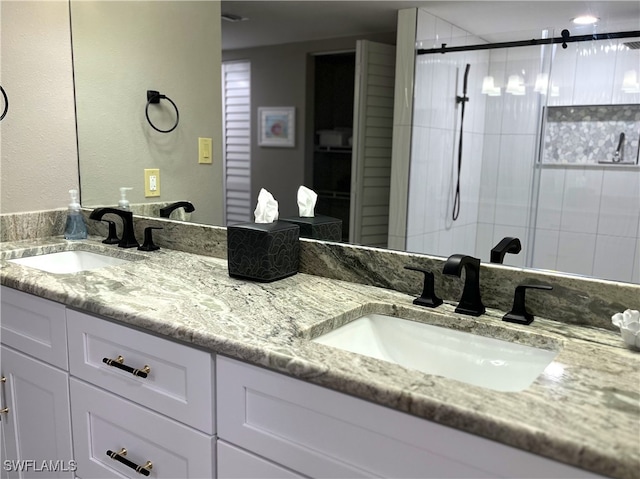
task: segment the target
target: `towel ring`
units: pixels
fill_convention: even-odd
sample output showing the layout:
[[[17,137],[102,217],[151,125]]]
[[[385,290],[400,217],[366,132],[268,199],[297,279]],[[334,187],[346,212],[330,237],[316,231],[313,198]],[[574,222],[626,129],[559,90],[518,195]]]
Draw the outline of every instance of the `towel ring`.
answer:
[[[2,94],[4,101],[4,109],[1,115],[0,116],[0,121],[2,121],[6,115],[8,110],[8,98],[6,93],[0,84],[0,91]]]
[[[148,122],[155,130],[161,133],[168,133],[174,130],[178,126],[179,120],[179,112],[178,108],[174,102],[168,97],[164,95],[159,93],[158,91],[148,90],[147,93],[147,102],[145,110],[145,114]],[[173,127],[167,130],[163,130],[156,127],[152,122],[149,117],[148,110],[150,104],[159,104],[161,99],[165,99],[170,102],[173,106],[176,112],[176,121]]]

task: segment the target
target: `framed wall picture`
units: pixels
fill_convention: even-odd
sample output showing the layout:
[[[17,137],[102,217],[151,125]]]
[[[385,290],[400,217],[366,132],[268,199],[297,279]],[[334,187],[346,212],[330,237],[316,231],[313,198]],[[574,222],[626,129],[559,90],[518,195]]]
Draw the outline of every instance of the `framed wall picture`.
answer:
[[[268,147],[295,147],[295,107],[258,107],[258,145]]]

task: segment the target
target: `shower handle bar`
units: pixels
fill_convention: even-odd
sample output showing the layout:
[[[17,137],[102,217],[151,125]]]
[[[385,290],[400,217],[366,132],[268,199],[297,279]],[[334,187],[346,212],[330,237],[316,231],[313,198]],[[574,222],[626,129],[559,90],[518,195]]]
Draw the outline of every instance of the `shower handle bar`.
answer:
[[[460,124],[458,147],[457,178],[452,215],[452,220],[455,221],[458,219],[460,211],[461,201],[460,197],[461,193],[460,189],[462,160],[463,138],[464,119],[465,109],[465,105],[469,100],[467,95],[468,85],[468,77],[470,68],[470,64],[466,64],[463,80],[463,96],[456,96],[456,103],[462,103],[461,111]]]

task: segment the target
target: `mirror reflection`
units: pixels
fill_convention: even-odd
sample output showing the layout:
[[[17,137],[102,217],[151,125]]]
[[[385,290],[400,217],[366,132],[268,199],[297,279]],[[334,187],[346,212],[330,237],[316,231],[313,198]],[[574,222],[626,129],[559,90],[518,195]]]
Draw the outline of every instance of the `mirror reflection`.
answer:
[[[100,2],[71,0],[71,12],[82,205],[87,207],[116,205],[120,197],[120,187],[131,187],[126,196],[134,213],[158,215],[161,208],[178,201],[190,201],[196,210],[187,214],[182,207],[171,215],[189,215],[196,223],[223,224],[223,171],[221,157],[210,163],[201,163],[200,138],[210,139],[214,148],[222,142],[221,116],[219,26],[219,5],[215,2],[148,1]],[[145,112],[148,90],[157,91],[175,102],[180,114],[178,128],[168,133],[158,132],[148,123]],[[148,106],[148,119],[161,130],[169,130],[176,122],[176,110],[166,99]]]
[[[417,56],[416,77],[406,244],[408,250],[448,255],[453,251],[471,251],[487,262],[492,248],[507,236],[521,239],[521,252],[504,256],[505,263],[627,281],[637,279],[640,170],[638,166],[638,138],[640,134],[640,95],[624,88],[624,76],[638,64],[638,53],[625,44],[629,38],[562,45],[549,45]],[[469,35],[441,40],[449,45],[482,44],[482,39]],[[466,75],[469,89],[463,92]],[[550,37],[561,35],[549,31]],[[424,42],[431,48],[433,40]]]
[[[534,33],[499,34],[506,28],[481,31],[460,28],[459,16],[444,21],[442,5],[466,2],[432,2],[435,15],[426,7],[397,16],[397,3],[389,27],[313,39],[260,46],[236,43],[236,48],[219,51],[211,25],[221,25],[209,2],[140,2],[71,2],[83,206],[115,204],[120,186],[134,186],[129,195],[132,206],[149,202],[154,210],[179,201],[193,202],[192,221],[219,224],[250,220],[259,188],[269,189],[279,201],[282,216],[297,214],[296,189],[304,183],[320,194],[316,212],[343,219],[343,238],[352,242],[445,256],[462,252],[490,261],[491,249],[505,237],[519,238],[522,251],[504,255],[504,264],[555,270],[640,283],[640,168],[637,164],[640,123],[640,93],[632,73],[640,69],[640,50],[627,46],[633,39],[597,41],[559,46],[530,47],[416,56],[416,60],[396,69],[396,58],[411,58],[416,47],[449,46],[559,35],[559,29],[544,29],[553,23],[535,25]],[[295,107],[295,146],[284,148],[258,146],[258,107]],[[180,128],[168,135],[150,131],[140,107],[149,88],[168,94],[180,107]],[[222,2],[222,10],[250,20],[222,23],[222,36],[232,28],[244,33],[251,31],[251,8],[259,4],[313,10],[309,2]],[[213,164],[199,163],[199,138],[212,138],[214,147],[224,145],[225,164],[213,154]],[[143,169],[160,169],[160,197],[145,197]],[[162,106],[152,112],[154,123],[171,125],[173,110]],[[215,60],[223,63],[222,97],[213,86]],[[385,2],[329,2],[343,5],[357,3],[363,12]],[[414,83],[413,95],[395,98],[398,83],[408,92]],[[216,106],[224,110],[223,118],[215,117]]]

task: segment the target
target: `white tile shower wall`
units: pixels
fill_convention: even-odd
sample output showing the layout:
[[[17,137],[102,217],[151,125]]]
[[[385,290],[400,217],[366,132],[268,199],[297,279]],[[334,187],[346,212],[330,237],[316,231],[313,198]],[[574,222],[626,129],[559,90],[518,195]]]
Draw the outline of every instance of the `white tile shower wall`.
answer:
[[[603,174],[602,169],[571,168],[565,172],[565,182],[561,218],[560,231],[596,234],[598,227],[598,216]]]
[[[479,199],[476,255],[484,261],[490,261],[490,248],[506,235],[520,238],[523,248],[519,255],[505,255],[505,264],[523,266],[528,253],[527,235],[529,222],[533,167],[535,159],[537,131],[541,108],[540,95],[533,91],[535,80],[540,70],[540,48],[524,47],[491,51],[489,59],[488,72],[494,79],[494,85],[501,89],[501,96],[486,97],[485,118],[485,131]],[[519,74],[524,79],[525,95],[514,95],[506,92],[509,76]]]
[[[590,170],[570,167],[560,169],[544,168],[541,173],[536,238],[532,267],[595,275],[600,278],[640,283],[640,170],[632,168],[619,169],[604,165]],[[640,51],[621,46],[621,42],[606,42],[575,44],[566,50],[557,47],[550,77],[551,83],[559,87],[559,96],[549,98],[549,105],[620,104],[637,104],[640,100],[640,93],[624,93],[621,88],[625,71],[640,68]]]
[[[501,136],[500,152],[496,196],[496,207],[494,223],[503,226],[526,227],[529,221],[528,217],[535,149],[535,135],[516,135],[506,134]]]
[[[553,45],[553,57],[551,71],[548,82],[549,84],[549,90],[547,94],[547,105],[552,106],[573,105],[573,99],[574,87],[576,76],[576,58],[577,54],[576,43],[564,50],[558,45]]]
[[[571,44],[566,50],[554,45],[554,56],[549,83],[557,88],[557,94],[549,97],[548,106],[560,106],[602,104],[635,104],[640,103],[640,92],[626,92],[621,89],[624,75],[627,71],[634,70],[639,73],[640,61],[640,50],[632,50],[624,45],[625,39],[607,42],[600,41],[596,47],[595,42]]]
[[[565,184],[565,178],[566,170],[563,168],[543,168],[540,173],[540,182],[537,217],[536,229],[550,230],[559,231],[562,217],[562,208]],[[538,245],[535,244],[536,250]]]
[[[481,92],[482,79],[486,73],[488,55],[485,51],[451,55],[424,55],[417,58],[416,65],[411,169],[410,173],[407,236],[407,250],[414,252],[422,252],[445,256],[458,252],[471,253],[475,250],[479,195],[482,160],[480,153],[483,149],[485,114],[485,99]],[[478,38],[426,12],[418,10],[417,47],[430,48],[446,43],[450,46],[482,42]],[[461,180],[461,206],[458,220],[453,222],[451,217],[457,172],[458,133],[461,109],[456,102],[456,95],[461,94],[464,71],[466,63],[471,64],[469,76],[469,101],[465,106],[464,139]]]
[[[603,235],[634,238],[637,234],[640,212],[640,171],[620,170],[613,168],[606,168],[603,172],[603,179],[597,233]]]
[[[486,134],[484,140],[482,158],[482,170],[481,174],[479,199],[478,220],[480,224],[489,224],[493,225],[495,220],[496,196],[500,156],[500,140],[501,138],[499,134]],[[491,103],[492,99],[490,98],[487,103]]]
[[[633,260],[635,255],[636,239],[632,237],[621,237],[601,235],[597,235],[596,241],[593,270],[593,275],[599,278],[610,279],[625,278],[630,281],[633,275]]]
[[[537,268],[548,270],[557,270],[557,263],[559,239],[560,234],[559,230],[550,230],[537,227],[535,234],[534,241],[533,262]]]
[[[502,123],[501,134],[522,134],[537,135],[541,106],[541,95],[534,91],[535,82],[540,70],[540,47],[520,47],[506,50],[504,76],[497,80],[501,85],[506,86],[511,75],[519,75],[524,81],[525,95],[519,95],[503,92]]]
[[[610,42],[599,41],[599,42],[574,43],[576,51],[576,60],[575,67],[576,71],[572,105],[580,105],[611,104],[613,97],[615,64],[616,60],[615,52],[604,50],[605,44]]]
[[[617,50],[616,57],[615,71],[613,77],[613,97],[612,102],[615,104],[640,104],[640,90],[624,91],[621,86],[626,72],[635,71],[637,75],[640,75],[640,49],[632,50],[624,45],[624,40],[620,40]]]
[[[493,241],[494,223],[485,223],[479,222],[476,231],[475,254],[476,258],[480,258],[484,261],[489,261],[485,258],[488,258],[491,250],[495,244]]]
[[[592,276],[593,272],[593,268],[596,239],[596,234],[574,233],[560,230],[559,235],[558,253],[556,263],[556,268],[560,271]]]
[[[590,274],[603,279],[638,282],[637,265],[640,260],[639,242],[640,206],[640,170],[627,169],[623,170],[600,166],[595,169],[579,168],[544,168],[541,173],[540,199],[538,209],[533,266],[537,268],[552,269],[575,273]],[[563,243],[585,240],[587,245]],[[593,257],[580,258],[580,254],[587,254],[592,251]],[[588,272],[590,259],[592,272]]]
[[[528,248],[526,243],[536,137],[542,97],[532,91],[540,62],[538,49],[528,48],[493,51],[483,56],[418,57],[409,206],[408,247],[410,251],[447,255],[460,250],[474,234],[476,244],[465,250],[488,262],[491,247],[504,236],[519,236],[523,242],[523,253],[505,256],[505,264],[522,265]],[[585,274],[607,274],[609,279],[640,282],[640,180],[637,175],[621,176],[622,171],[543,169],[541,173],[539,203],[533,267]],[[556,46],[550,81],[548,105],[631,103],[640,101],[640,94],[624,94],[613,86],[620,84],[625,72],[640,63],[640,51],[599,49],[591,45],[573,44],[566,51]],[[466,62],[472,63],[469,97],[481,100],[467,104],[466,132],[462,182],[463,199],[460,219],[453,224],[450,219],[457,135],[456,131],[455,82],[460,80]],[[440,19],[422,11],[418,15],[418,41],[418,46],[425,48],[479,41]],[[525,79],[526,96],[514,96],[505,93],[508,75],[520,72]],[[503,94],[498,97],[487,97],[478,93],[485,70],[492,76]],[[622,263],[621,258],[626,258],[628,267],[614,267]],[[475,155],[482,150],[481,162]]]

